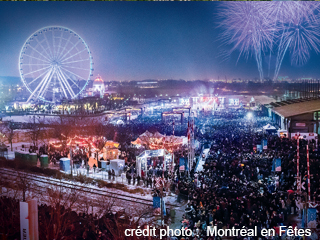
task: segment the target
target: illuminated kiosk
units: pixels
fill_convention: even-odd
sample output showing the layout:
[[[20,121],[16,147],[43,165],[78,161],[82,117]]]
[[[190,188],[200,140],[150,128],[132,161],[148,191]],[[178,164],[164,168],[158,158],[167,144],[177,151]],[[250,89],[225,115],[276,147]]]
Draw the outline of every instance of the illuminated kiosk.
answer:
[[[173,162],[173,158],[171,153],[165,149],[160,149],[156,150],[146,150],[136,157],[136,167],[138,175],[141,177],[141,170],[146,171],[148,166],[153,166],[153,161],[159,160],[158,161],[158,162],[164,170],[169,169]],[[163,163],[164,160],[164,165]]]
[[[182,136],[182,137],[171,135],[169,136],[163,135],[158,132],[152,133],[148,131],[146,131],[146,132],[140,135],[135,141],[131,142],[136,148],[145,148],[145,150],[150,150],[165,149],[172,153],[173,152],[177,150],[181,149],[188,144],[187,141],[187,137]]]

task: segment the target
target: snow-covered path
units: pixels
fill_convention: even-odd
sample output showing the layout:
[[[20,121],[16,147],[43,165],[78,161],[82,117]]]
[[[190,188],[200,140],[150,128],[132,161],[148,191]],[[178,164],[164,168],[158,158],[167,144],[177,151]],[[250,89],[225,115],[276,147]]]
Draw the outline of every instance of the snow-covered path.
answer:
[[[204,165],[210,149],[208,148],[206,149],[204,149],[200,157],[199,163],[197,164],[195,172],[199,172],[203,170],[203,165]]]

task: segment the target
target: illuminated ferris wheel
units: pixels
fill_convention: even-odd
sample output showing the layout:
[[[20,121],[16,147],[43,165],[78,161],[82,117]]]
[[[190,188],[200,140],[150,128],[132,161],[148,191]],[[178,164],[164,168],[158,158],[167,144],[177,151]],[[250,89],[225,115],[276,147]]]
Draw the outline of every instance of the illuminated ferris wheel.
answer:
[[[25,42],[21,50],[19,60],[19,69],[21,79],[27,89],[31,94],[27,101],[33,100],[35,101],[39,100],[51,103],[59,102],[63,99],[75,99],[85,88],[92,75],[93,67],[93,60],[89,48],[83,39],[76,33],[68,28],[57,26],[43,28],[33,33]]]

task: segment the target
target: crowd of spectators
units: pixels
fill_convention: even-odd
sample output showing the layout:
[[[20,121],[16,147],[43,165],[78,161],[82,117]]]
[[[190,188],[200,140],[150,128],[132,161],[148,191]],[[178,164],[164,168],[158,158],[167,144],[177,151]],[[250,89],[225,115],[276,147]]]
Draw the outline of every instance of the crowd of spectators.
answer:
[[[232,117],[225,115],[215,119],[203,119],[196,134],[211,144],[210,151],[201,172],[192,173],[190,178],[186,177],[178,179],[178,188],[181,194],[186,196],[188,200],[188,206],[181,225],[194,231],[192,239],[207,239],[207,226],[222,228],[240,228],[244,227],[248,229],[257,227],[259,232],[264,228],[273,228],[278,232],[280,225],[296,226],[297,216],[302,208],[300,195],[295,194],[296,186],[296,139],[281,138],[275,135],[265,133],[261,128],[271,121],[265,117],[256,117],[249,119],[244,116],[237,116],[235,112]],[[319,167],[319,152],[315,141],[300,140],[300,173],[302,177],[302,181],[306,181],[306,144],[309,144],[311,172],[312,176],[311,183],[312,200],[316,202],[320,200]],[[273,162],[275,158],[281,158],[282,172],[277,172],[272,171]],[[255,146],[261,143],[262,139],[268,139],[268,149],[261,151],[257,151]],[[257,236],[250,239],[257,239],[262,236]],[[244,239],[239,237],[233,239]]]
[[[281,225],[295,227],[306,196],[306,194],[296,194],[296,175],[297,139],[282,138],[275,134],[266,133],[262,128],[272,121],[257,112],[255,116],[249,115],[246,110],[230,110],[223,112],[217,112],[212,116],[206,116],[200,112],[201,117],[195,118],[194,138],[200,142],[202,146],[209,145],[209,152],[206,156],[202,154],[203,148],[196,149],[196,156],[205,161],[201,171],[195,172],[196,161],[190,175],[180,173],[178,161],[173,175],[161,170],[161,165],[149,166],[146,171],[142,171],[141,176],[136,172],[134,159],[137,153],[128,147],[131,141],[147,130],[168,135],[172,134],[172,124],[159,121],[159,118],[154,117],[136,119],[129,124],[114,126],[115,136],[128,157],[128,163],[124,170],[128,184],[149,186],[154,188],[157,177],[163,176],[172,183],[171,190],[176,192],[179,200],[183,196],[188,202],[186,211],[181,222],[182,227],[191,229],[194,235],[188,240],[211,239],[207,237],[207,226],[218,226],[218,228],[258,228],[258,234],[264,228],[273,228],[278,232]],[[306,146],[309,144],[311,177],[311,201],[315,204],[320,201],[320,154],[319,147],[316,141],[308,141],[300,139],[300,173],[302,182],[307,182]],[[69,154],[68,150],[49,152],[49,158],[54,161]],[[187,124],[174,126],[176,135],[187,135]],[[74,159],[89,161],[81,149],[73,155]],[[275,158],[281,158],[281,172],[274,171],[273,167]],[[259,150],[257,145],[261,145],[263,139],[267,139],[267,149]],[[250,239],[259,239],[259,235]],[[233,239],[244,239],[239,236]],[[42,153],[46,153],[45,147]],[[177,155],[186,154],[181,152]],[[114,176],[112,172],[109,176]]]

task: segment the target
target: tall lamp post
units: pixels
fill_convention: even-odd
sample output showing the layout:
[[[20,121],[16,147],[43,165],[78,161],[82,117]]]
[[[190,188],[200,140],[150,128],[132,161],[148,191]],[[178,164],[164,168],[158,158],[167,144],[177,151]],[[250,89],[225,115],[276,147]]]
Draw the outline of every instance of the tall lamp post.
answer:
[[[74,140],[71,140],[70,145],[70,161],[71,169],[70,167],[71,171],[71,176],[73,176],[73,163],[72,148],[72,141]]]

